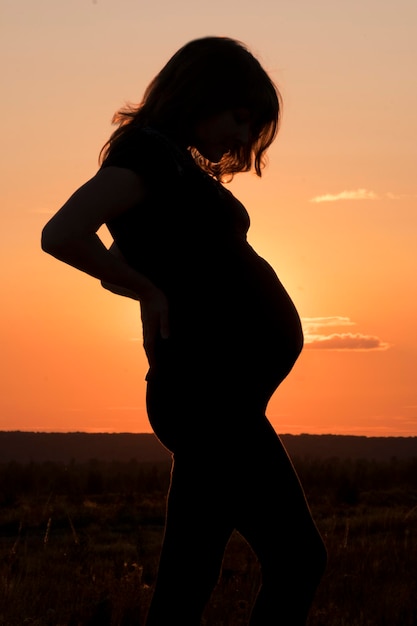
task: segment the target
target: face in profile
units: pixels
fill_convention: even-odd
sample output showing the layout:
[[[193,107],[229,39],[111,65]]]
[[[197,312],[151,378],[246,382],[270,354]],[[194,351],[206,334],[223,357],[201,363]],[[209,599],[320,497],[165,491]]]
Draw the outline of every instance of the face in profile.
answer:
[[[197,123],[194,132],[194,146],[202,156],[213,163],[218,163],[226,153],[240,146],[248,144],[251,139],[251,115],[249,109],[243,108],[229,109],[215,114],[208,117]]]

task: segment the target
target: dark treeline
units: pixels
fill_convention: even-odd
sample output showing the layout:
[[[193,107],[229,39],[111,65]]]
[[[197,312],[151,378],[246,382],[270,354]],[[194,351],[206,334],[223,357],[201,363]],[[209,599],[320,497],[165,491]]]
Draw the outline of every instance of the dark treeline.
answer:
[[[153,434],[147,433],[136,434],[132,433],[85,433],[81,432],[57,433],[10,431],[0,431],[0,461],[37,462],[50,461],[68,464],[73,460],[79,462],[87,462],[91,459],[123,461],[134,459],[143,462],[150,462],[157,463],[170,460],[170,455]]]
[[[127,462],[92,459],[84,463],[71,462],[67,465],[53,462],[40,462],[21,463],[14,461],[0,464],[0,505],[10,506],[19,501],[23,496],[64,496],[76,503],[89,496],[135,495],[164,494],[168,487],[170,471],[170,462],[155,463],[141,463],[133,459]],[[316,500],[335,500],[349,504],[357,504],[363,494],[371,492],[385,493],[396,490],[415,492],[417,488],[417,458],[402,459],[392,458],[388,461],[379,461],[363,459],[342,459],[338,458],[316,459],[294,457],[294,464],[308,495]]]
[[[170,460],[170,455],[153,434],[115,433],[54,433],[10,431],[0,431],[0,462],[17,461],[22,463],[50,461],[68,464],[72,459],[77,462],[87,462],[92,458],[105,461],[124,461],[132,459],[142,462],[158,463]],[[373,437],[338,435],[316,435],[306,434],[296,435],[282,434],[282,439],[291,457],[324,459],[337,457],[343,459],[373,459],[377,461],[386,461],[392,458],[407,459],[417,456],[417,437]]]

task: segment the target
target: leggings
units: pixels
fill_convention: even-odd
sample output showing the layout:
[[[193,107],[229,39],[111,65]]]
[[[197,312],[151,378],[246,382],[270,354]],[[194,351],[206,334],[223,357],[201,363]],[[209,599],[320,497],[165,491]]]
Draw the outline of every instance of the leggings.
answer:
[[[229,381],[224,386],[218,380],[202,384],[195,378],[185,384],[172,371],[171,376],[157,376],[148,380],[147,403],[150,420],[158,437],[174,454],[167,505],[165,530],[156,584],[145,626],[199,626],[204,609],[219,578],[225,548],[233,531],[237,530],[251,546],[260,564],[262,581],[250,618],[250,626],[304,626],[313,598],[326,564],[325,547],[313,520],[297,475],[281,442],[265,415],[265,408],[275,385],[265,384],[265,378],[249,381]]]

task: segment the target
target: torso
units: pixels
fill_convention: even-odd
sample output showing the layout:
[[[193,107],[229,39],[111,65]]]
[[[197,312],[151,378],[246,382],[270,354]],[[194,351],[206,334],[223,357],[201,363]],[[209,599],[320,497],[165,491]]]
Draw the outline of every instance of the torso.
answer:
[[[246,209],[230,192],[188,160],[175,160],[166,179],[164,172],[160,173],[160,186],[151,181],[147,200],[107,226],[122,252],[135,269],[147,276],[167,294],[170,303],[171,315],[170,364],[202,358],[212,368],[215,361],[224,362],[229,369],[234,362],[240,368],[263,362],[262,368],[288,373],[302,348],[302,333],[299,317],[291,300],[272,267],[253,250],[246,238],[250,223]]]

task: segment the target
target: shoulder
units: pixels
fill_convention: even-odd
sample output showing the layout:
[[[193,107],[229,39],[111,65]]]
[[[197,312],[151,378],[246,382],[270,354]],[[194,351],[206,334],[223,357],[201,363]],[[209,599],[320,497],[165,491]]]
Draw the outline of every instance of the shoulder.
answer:
[[[103,169],[113,166],[131,170],[145,179],[150,180],[171,174],[175,175],[181,172],[180,151],[169,139],[154,129],[147,127],[141,128],[133,127],[127,129],[113,144],[101,167]]]
[[[91,187],[91,191],[99,195],[103,201],[112,199],[119,204],[123,206],[136,204],[142,200],[146,193],[146,183],[143,178],[129,168],[121,166],[109,165],[98,170],[95,176],[87,183]]]

